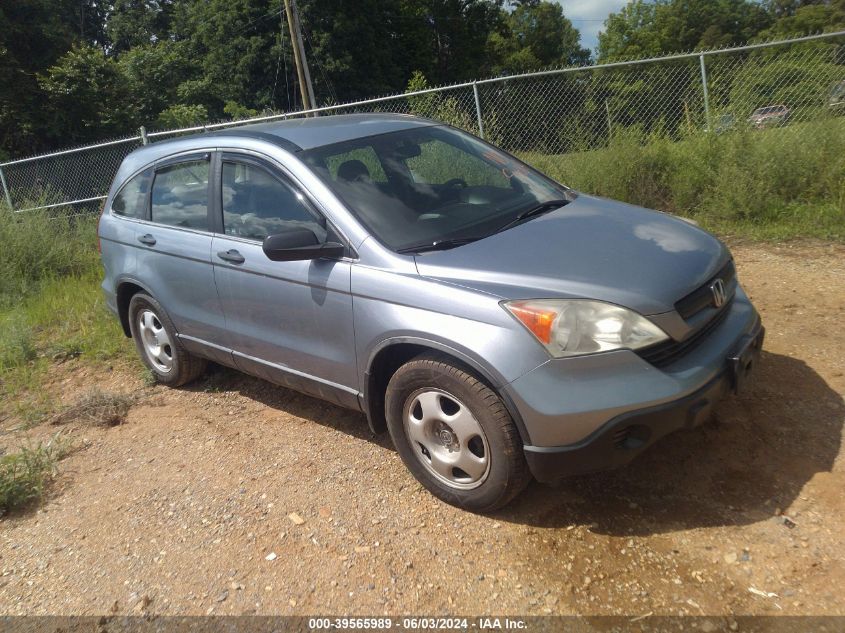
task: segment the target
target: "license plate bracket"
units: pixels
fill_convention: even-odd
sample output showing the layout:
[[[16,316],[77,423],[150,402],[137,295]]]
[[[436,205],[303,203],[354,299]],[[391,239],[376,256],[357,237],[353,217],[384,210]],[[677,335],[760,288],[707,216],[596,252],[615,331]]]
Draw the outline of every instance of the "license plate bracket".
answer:
[[[765,330],[761,325],[755,332],[743,337],[737,347],[737,351],[728,357],[728,362],[731,379],[732,390],[736,393],[742,392],[750,374],[758,362],[762,349]]]

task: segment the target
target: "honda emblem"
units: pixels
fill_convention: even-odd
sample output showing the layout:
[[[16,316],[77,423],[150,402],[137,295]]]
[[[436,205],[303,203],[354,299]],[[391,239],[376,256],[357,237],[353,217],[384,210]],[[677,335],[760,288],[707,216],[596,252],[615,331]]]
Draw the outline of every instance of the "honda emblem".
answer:
[[[713,298],[713,304],[717,309],[724,305],[727,298],[727,293],[723,281],[717,278],[710,288]]]

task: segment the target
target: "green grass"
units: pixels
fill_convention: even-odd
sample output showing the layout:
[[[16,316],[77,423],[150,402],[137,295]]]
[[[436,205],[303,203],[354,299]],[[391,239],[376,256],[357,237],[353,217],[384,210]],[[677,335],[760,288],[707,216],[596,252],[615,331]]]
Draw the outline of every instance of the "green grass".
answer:
[[[76,357],[92,361],[115,358],[132,352],[116,320],[106,308],[99,284],[102,274],[96,247],[96,218],[71,219],[38,212],[14,214],[0,211],[0,233],[8,242],[8,248],[0,249],[0,420],[6,415],[13,415],[29,425],[42,421],[55,410],[53,401],[41,388],[48,376],[52,363]]]
[[[0,323],[10,322],[14,327],[4,328],[0,336],[0,406],[4,402],[9,411],[28,425],[40,422],[54,410],[52,400],[40,387],[49,376],[49,370],[53,363],[77,357],[85,361],[101,361],[133,354],[132,345],[124,336],[117,319],[106,309],[97,277],[89,276],[72,276],[62,279],[48,279],[41,283],[40,290],[24,298],[20,305],[0,313]]]
[[[761,239],[781,240],[799,237],[845,240],[845,120],[841,117],[767,130],[744,129],[721,135],[702,133],[677,142],[660,136],[644,137],[631,130],[617,135],[607,149],[565,155],[521,154],[523,159],[560,181],[582,191],[694,218],[705,227],[718,233]]]
[[[4,245],[0,251],[0,309],[18,306],[22,298],[39,292],[44,281],[52,279],[62,279],[69,276],[95,276],[99,269],[96,245],[96,218],[71,218],[56,212],[51,213],[34,211],[19,213],[10,213],[0,207],[0,244]]]
[[[25,506],[31,502],[42,498],[46,488],[54,476],[57,462],[69,453],[70,445],[64,436],[57,434],[45,443],[40,443],[32,447],[24,446],[18,452],[0,456],[0,517],[11,511]]]

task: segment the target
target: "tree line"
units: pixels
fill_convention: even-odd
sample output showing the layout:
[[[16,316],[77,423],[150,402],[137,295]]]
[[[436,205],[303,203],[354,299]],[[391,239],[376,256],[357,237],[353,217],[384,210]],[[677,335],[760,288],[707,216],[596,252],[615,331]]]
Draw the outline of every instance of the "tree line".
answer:
[[[134,133],[140,125],[162,129],[274,111],[292,111],[301,108],[283,0],[17,0],[0,6],[0,157],[22,155]],[[336,103],[404,90],[409,85],[436,85],[539,69],[670,53],[845,27],[845,0],[632,0],[619,12],[608,17],[595,52],[584,49],[578,32],[558,3],[545,0],[297,0],[318,104]]]

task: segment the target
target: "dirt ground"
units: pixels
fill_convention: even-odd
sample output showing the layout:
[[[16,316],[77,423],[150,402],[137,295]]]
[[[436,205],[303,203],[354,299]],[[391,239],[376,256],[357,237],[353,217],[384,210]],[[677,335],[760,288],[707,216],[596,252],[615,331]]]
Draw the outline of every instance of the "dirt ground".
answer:
[[[748,392],[723,402],[713,423],[668,437],[625,470],[569,480],[556,487],[534,484],[514,503],[493,516],[475,516],[436,501],[411,478],[385,436],[371,437],[363,416],[227,370],[217,370],[188,389],[146,388],[133,366],[96,370],[71,361],[57,367],[51,390],[68,404],[90,387],[141,394],[124,425],[111,428],[66,425],[81,448],[59,464],[59,475],[43,505],[0,519],[0,614],[499,614],[722,615],[845,614],[845,461],[841,439],[845,414],[845,247],[816,243],[788,245],[733,244],[741,280],[761,312],[768,331],[764,356]],[[9,448],[21,442],[21,434],[6,430],[0,442]],[[27,433],[41,438],[57,430],[44,424]]]

